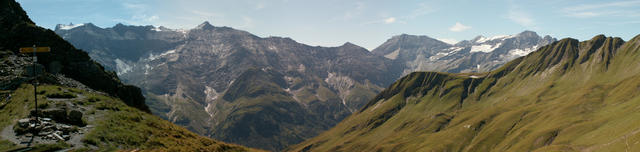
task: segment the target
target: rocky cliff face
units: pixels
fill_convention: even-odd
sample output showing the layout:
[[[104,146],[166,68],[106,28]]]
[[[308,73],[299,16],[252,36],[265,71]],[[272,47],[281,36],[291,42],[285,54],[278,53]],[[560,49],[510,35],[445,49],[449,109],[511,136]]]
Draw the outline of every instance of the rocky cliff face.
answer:
[[[388,40],[380,46],[371,52],[393,60],[395,64],[406,66],[402,74],[406,74],[416,71],[434,71],[458,73],[463,72],[486,72],[494,69],[518,57],[526,55],[540,47],[556,41],[557,40],[549,36],[541,37],[534,32],[530,31],[525,31],[515,35],[496,36],[488,38],[483,36],[479,36],[471,40],[465,40],[453,45],[445,43],[435,39],[424,36],[403,35],[395,36]]]
[[[288,38],[275,37],[261,38],[246,32],[227,27],[216,27],[206,22],[191,30],[174,30],[149,26],[129,26],[100,29],[87,24],[68,29],[61,25],[56,31],[60,35],[80,47],[85,46],[90,55],[96,56],[111,69],[115,69],[121,77],[127,81],[142,87],[148,99],[147,101],[153,112],[199,133],[226,141],[273,150],[277,150],[311,137],[332,126],[361,107],[380,90],[400,76],[400,68],[393,67],[390,60],[373,54],[363,48],[350,43],[337,47],[314,47],[298,43]],[[121,44],[133,44],[151,42],[162,45],[136,46],[140,49],[123,50]],[[134,55],[122,55],[117,52],[133,52]]]

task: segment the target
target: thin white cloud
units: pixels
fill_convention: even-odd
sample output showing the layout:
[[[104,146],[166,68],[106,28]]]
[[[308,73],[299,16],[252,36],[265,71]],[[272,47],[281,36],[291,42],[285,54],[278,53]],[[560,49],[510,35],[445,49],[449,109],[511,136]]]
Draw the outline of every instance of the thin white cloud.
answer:
[[[340,20],[347,21],[357,17],[361,15],[364,11],[366,7],[366,4],[362,2],[356,2],[354,5],[354,7],[343,13],[342,16],[334,18],[334,20]]]
[[[406,22],[401,20],[399,20],[395,17],[382,17],[382,18],[375,20],[362,23],[361,25],[379,24],[392,24],[397,23],[406,24]]]
[[[256,4],[255,9],[258,10],[264,9],[266,7],[265,3],[261,2],[260,2]]]
[[[579,18],[588,18],[606,16],[631,17],[636,17],[640,16],[640,11],[638,11],[637,7],[640,6],[640,0],[626,0],[628,1],[607,2],[603,3],[591,4],[586,4],[568,7],[562,9],[565,15],[565,16]]]
[[[241,18],[243,19],[243,24],[238,27],[239,28],[253,28],[254,26],[254,22],[252,18],[245,16]]]
[[[454,25],[448,29],[451,31],[456,32],[460,32],[473,28],[470,26],[464,25],[459,22],[456,22],[455,25]]]
[[[640,4],[640,0],[633,0],[629,1],[626,1],[610,2],[595,4],[586,4],[570,7],[565,8],[565,10],[570,11],[580,11],[597,9],[615,7],[628,7],[639,6]]]
[[[385,24],[390,24],[396,22],[396,18],[392,17],[391,17],[384,19],[384,21]]]
[[[406,18],[411,19],[412,19],[429,14],[436,11],[436,9],[425,3],[420,3],[417,8],[412,11]]]
[[[535,21],[529,14],[515,9],[511,9],[508,13],[508,18],[516,23],[526,27],[530,27],[534,26],[535,22]]]
[[[211,17],[222,17],[225,15],[223,14],[211,12],[208,12],[197,10],[192,10],[191,13],[198,16]]]
[[[516,4],[512,1],[510,1],[510,5],[507,14],[506,18],[524,27],[532,29],[537,29],[535,20],[531,15],[518,5]]]
[[[136,3],[122,3],[122,7],[124,8],[132,14],[131,18],[125,19],[114,19],[114,21],[121,22],[128,24],[137,25],[142,25],[157,24],[157,22],[160,18],[157,14],[152,14],[150,10],[150,6],[146,4]]]

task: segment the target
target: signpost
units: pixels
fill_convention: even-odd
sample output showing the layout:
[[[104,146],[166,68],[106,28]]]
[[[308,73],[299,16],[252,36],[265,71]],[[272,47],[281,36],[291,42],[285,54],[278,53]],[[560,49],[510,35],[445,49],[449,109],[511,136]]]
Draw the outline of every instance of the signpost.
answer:
[[[36,53],[39,53],[50,52],[50,47],[36,47],[36,45],[33,45],[33,47],[24,47],[20,48],[19,52],[24,54],[29,53],[33,53],[33,70],[32,68],[34,80],[33,84],[34,88],[34,93],[35,109],[36,125],[37,125],[39,121],[38,114],[37,94],[37,84],[38,86],[36,71],[37,58]]]

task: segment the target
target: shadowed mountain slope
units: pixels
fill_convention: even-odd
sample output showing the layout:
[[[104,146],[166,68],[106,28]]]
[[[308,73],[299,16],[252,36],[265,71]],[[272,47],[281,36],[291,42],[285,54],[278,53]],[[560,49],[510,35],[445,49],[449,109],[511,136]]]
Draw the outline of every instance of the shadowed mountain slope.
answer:
[[[143,151],[257,151],[240,146],[223,143],[196,134],[151,114],[138,87],[122,84],[115,73],[106,71],[101,65],[95,62],[83,51],[77,49],[50,30],[36,26],[15,0],[1,0],[0,5],[0,151],[113,151],[120,150]],[[37,69],[41,72],[36,78],[40,82],[36,93],[31,83],[35,77],[31,75],[33,61],[31,56],[18,53],[18,47],[29,47],[34,45],[51,47],[51,52],[38,54]],[[37,106],[34,101],[34,94],[38,101]]]

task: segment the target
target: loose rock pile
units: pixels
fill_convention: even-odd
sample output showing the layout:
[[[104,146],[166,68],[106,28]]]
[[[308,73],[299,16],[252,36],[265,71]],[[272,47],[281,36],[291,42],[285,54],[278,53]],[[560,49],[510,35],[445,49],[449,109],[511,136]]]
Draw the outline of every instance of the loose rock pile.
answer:
[[[31,116],[28,118],[20,119],[14,127],[14,131],[21,144],[42,143],[48,143],[60,141],[68,141],[76,135],[82,135],[86,124],[82,119],[83,113],[77,110],[69,110],[65,107],[54,108],[39,110],[38,113],[39,119],[35,119],[35,111],[31,111]]]
[[[30,138],[30,137],[37,136],[45,140],[51,140],[64,141],[69,140],[71,136],[70,134],[78,132],[78,128],[74,126],[54,122],[51,118],[42,118],[39,120],[34,119],[36,118],[27,119],[20,119],[18,122],[18,127],[21,129],[17,129],[16,132],[18,134],[23,134],[23,136]]]

